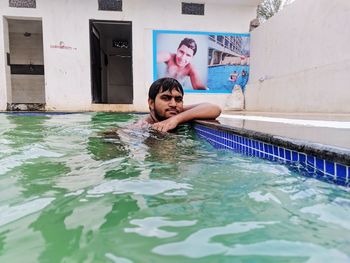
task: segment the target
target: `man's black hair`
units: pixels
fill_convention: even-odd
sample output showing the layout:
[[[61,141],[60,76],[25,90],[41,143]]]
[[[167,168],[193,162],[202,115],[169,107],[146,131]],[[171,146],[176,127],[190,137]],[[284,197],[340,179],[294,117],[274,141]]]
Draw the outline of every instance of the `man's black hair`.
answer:
[[[181,84],[175,79],[166,77],[167,78],[161,78],[153,82],[151,86],[150,87],[148,95],[149,99],[155,100],[156,97],[158,93],[168,91],[168,89],[171,93],[173,89],[177,90],[179,92],[183,95],[184,95],[184,92]]]
[[[188,38],[184,38],[180,43],[178,47],[178,49],[183,45],[184,45],[189,48],[193,50],[193,57],[196,54],[197,50],[197,45],[194,39]]]

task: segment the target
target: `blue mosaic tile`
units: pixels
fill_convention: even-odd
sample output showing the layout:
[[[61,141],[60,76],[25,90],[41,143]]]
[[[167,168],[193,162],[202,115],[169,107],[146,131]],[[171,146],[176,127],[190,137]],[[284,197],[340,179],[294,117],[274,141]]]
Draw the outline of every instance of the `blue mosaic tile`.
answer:
[[[269,145],[268,144],[264,144],[264,157],[265,159],[269,159],[270,154],[269,153]]]
[[[294,162],[298,162],[298,152],[294,151],[292,151],[292,161]]]
[[[286,149],[285,152],[285,158],[287,161],[291,161],[291,151]]]
[[[316,169],[314,168],[316,168],[314,164],[315,164],[315,157],[310,155],[307,155],[306,164],[307,165],[306,168],[309,173],[315,173],[316,171]]]
[[[267,152],[271,155],[273,154],[273,148],[271,144],[270,145],[269,143]]]
[[[316,158],[316,166],[317,170],[318,170],[323,172],[325,167],[324,166],[324,160],[319,158]]]
[[[342,179],[342,180],[346,181],[346,166],[340,164],[336,164],[336,172],[337,180]]]
[[[335,175],[334,163],[332,162],[326,161],[326,170],[325,168],[326,173],[331,175]]]
[[[306,155],[303,153],[298,153],[299,157],[299,163],[303,164],[306,163]]]
[[[259,142],[259,150],[262,151],[263,151],[263,143],[261,142]]]
[[[315,161],[315,157],[310,155],[307,155],[307,164],[314,166]]]
[[[285,156],[284,152],[284,148],[278,147],[279,151],[279,158],[280,156],[283,160],[285,158],[284,154]]]
[[[268,146],[268,157],[266,157],[270,160],[273,160],[274,156],[273,158],[274,155],[273,154],[273,147],[270,143]]]
[[[318,179],[322,179],[325,178],[325,174],[323,170],[316,169],[314,173],[317,177]]]

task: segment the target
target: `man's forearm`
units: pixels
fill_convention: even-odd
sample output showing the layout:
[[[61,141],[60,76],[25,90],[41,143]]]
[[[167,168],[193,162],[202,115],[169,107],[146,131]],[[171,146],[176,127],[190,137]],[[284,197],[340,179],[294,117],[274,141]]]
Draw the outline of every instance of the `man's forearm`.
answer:
[[[203,103],[201,104],[186,106],[184,111],[174,116],[162,121],[152,124],[152,128],[162,132],[166,132],[175,128],[182,123],[188,122],[195,119],[215,119],[220,115],[221,111],[220,107],[213,104],[207,103]]]
[[[220,115],[221,111],[220,107],[216,105],[208,103],[203,103],[194,106],[182,112],[175,116],[173,117],[176,118],[178,123],[183,123],[196,119],[214,119],[218,117]]]

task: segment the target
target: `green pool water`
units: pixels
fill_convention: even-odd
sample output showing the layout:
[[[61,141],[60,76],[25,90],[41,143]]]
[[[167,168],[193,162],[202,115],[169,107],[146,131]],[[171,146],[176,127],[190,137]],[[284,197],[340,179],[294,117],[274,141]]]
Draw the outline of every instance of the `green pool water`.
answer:
[[[87,113],[79,114],[26,116],[0,113],[0,262],[117,262],[121,263],[142,262],[350,262],[350,201],[348,189],[303,177],[283,165],[222,150],[216,150],[209,144],[196,136],[190,126],[181,127],[175,132],[164,135],[141,130],[132,130],[126,126],[143,116],[128,114]],[[116,131],[104,134],[114,127]]]

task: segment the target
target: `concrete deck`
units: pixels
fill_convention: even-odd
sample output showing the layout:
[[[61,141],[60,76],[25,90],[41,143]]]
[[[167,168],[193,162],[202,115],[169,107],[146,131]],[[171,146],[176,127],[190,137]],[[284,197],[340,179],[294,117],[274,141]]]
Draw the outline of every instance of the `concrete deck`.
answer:
[[[282,113],[260,112],[234,111],[225,111],[218,119],[219,122],[224,125],[268,134],[276,136],[286,137],[291,139],[305,141],[305,142],[322,144],[328,146],[350,150],[350,114],[306,114],[302,113],[294,114]]]

